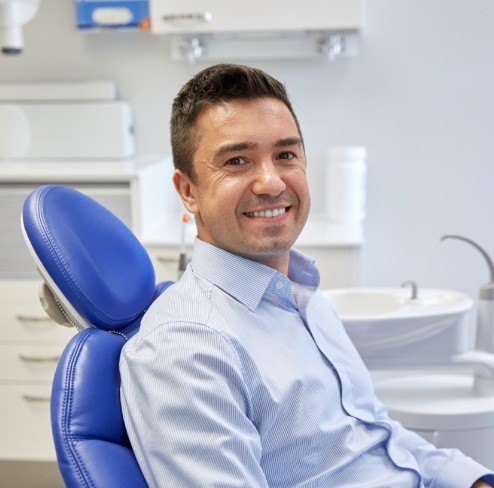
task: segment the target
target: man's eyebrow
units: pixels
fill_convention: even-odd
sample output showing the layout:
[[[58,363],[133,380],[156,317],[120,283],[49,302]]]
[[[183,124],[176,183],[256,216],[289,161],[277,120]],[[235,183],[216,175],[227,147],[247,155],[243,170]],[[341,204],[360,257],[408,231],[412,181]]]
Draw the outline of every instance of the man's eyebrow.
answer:
[[[289,137],[287,138],[281,139],[277,141],[276,140],[275,147],[300,146],[303,146],[301,138],[295,137]]]
[[[240,142],[238,143],[226,144],[217,149],[214,154],[214,158],[222,157],[227,154],[233,153],[246,150],[252,150],[257,148],[258,144],[254,142]],[[292,146],[303,146],[301,138],[295,137],[288,137],[276,141],[273,147],[282,148]]]
[[[217,149],[214,154],[214,158],[223,156],[226,154],[237,152],[239,151],[255,149],[259,145],[253,142],[242,142],[238,143],[226,144]]]

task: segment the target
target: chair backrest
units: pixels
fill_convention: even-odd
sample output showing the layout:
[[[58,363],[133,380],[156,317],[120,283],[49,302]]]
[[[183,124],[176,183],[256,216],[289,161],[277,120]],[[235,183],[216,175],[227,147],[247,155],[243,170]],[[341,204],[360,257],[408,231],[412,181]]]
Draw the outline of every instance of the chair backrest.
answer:
[[[44,281],[40,288],[40,300],[48,314],[57,322],[69,326],[74,326],[80,331],[68,342],[57,367],[52,387],[51,408],[51,423],[59,467],[67,487],[101,487],[138,488],[146,484],[128,440],[121,412],[120,397],[119,355],[124,342],[138,329],[142,315],[156,297],[165,290],[170,283],[156,285],[153,267],[147,253],[128,227],[107,209],[91,198],[74,189],[62,186],[48,185],[38,188],[27,197],[22,214],[22,228],[26,243]]]

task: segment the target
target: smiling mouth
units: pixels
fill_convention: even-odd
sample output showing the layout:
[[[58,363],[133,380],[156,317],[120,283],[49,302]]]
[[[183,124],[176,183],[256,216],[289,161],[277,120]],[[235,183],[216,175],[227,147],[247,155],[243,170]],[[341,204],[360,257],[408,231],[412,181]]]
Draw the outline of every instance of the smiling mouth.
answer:
[[[276,217],[285,213],[286,212],[288,207],[280,207],[282,208],[277,208],[273,209],[263,210],[252,212],[247,212],[244,214],[248,217],[253,218],[271,218]]]

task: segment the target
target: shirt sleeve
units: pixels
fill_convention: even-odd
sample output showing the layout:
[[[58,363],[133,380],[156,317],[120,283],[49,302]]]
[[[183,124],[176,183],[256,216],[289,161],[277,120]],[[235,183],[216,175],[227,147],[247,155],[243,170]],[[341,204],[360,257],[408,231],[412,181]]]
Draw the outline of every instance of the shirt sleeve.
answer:
[[[484,466],[467,456],[457,449],[444,449],[438,448],[414,432],[403,427],[399,422],[392,420],[388,417],[387,421],[392,427],[394,441],[397,446],[411,453],[416,460],[425,488],[470,488],[478,479],[483,478],[486,482],[494,485],[494,475]],[[376,400],[377,408],[380,412],[379,417],[387,416],[387,409],[380,401]]]
[[[161,326],[138,343],[129,345],[123,352],[120,367],[122,380],[121,389],[122,408],[129,437],[146,480],[151,487],[176,486],[205,488],[215,486],[268,488],[268,484],[260,465],[262,449],[258,432],[250,419],[252,406],[238,356],[228,340],[219,333],[202,324],[175,323]]]

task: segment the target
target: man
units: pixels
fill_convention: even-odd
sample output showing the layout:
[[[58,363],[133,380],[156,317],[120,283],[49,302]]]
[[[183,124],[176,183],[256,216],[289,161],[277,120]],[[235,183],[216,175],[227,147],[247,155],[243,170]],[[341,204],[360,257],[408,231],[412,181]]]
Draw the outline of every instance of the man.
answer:
[[[320,276],[312,261],[291,249],[308,217],[310,206],[304,145],[299,125],[282,84],[258,69],[234,65],[216,65],[199,73],[181,89],[172,106],[171,135],[175,171],[173,181],[187,209],[195,215],[198,233],[191,263],[181,279],[151,306],[137,335],[126,344],[121,361],[123,411],[129,437],[149,486],[181,488],[198,487],[380,487],[484,487],[494,483],[494,474],[456,450],[439,450],[389,418],[383,405],[375,398],[369,374],[327,301],[317,291]]]

